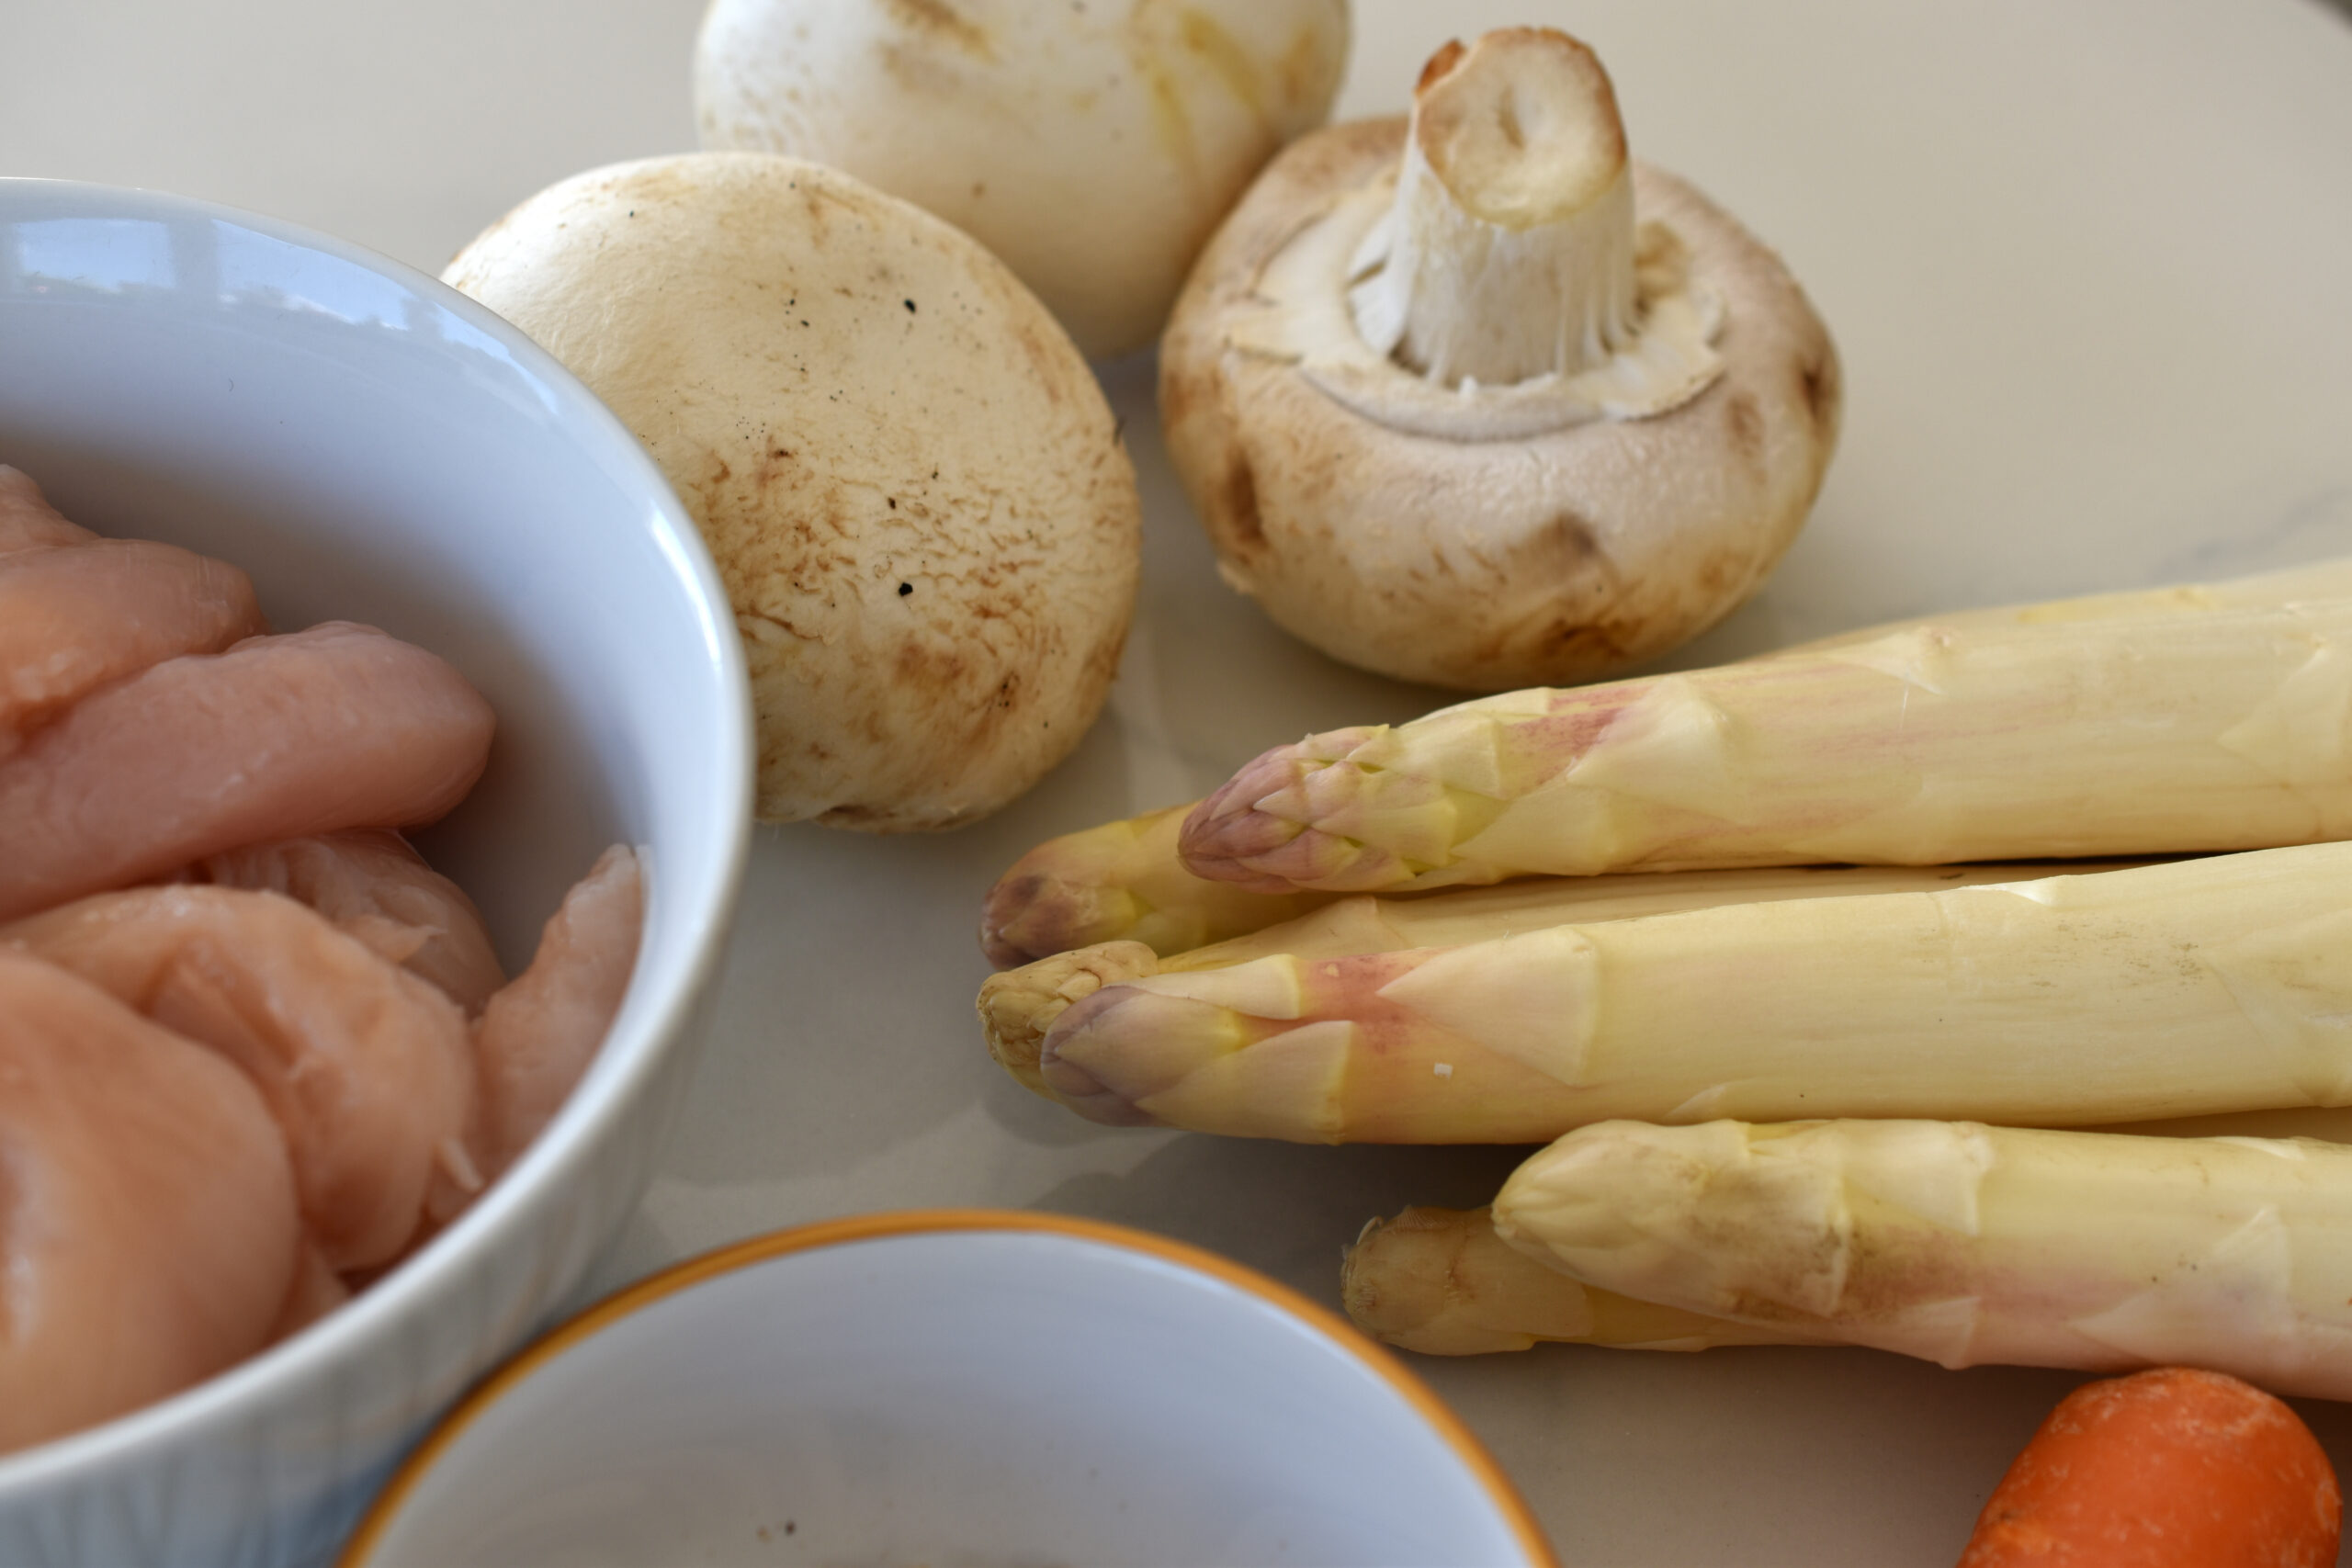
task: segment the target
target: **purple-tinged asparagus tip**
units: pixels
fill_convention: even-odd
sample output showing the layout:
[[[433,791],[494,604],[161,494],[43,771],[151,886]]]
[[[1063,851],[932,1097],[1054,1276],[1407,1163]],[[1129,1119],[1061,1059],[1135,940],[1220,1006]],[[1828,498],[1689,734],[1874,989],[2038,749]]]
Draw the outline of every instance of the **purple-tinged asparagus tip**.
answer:
[[[1106,987],[1075,1003],[1055,1021],[1042,1045],[1039,1056],[1039,1077],[1055,1100],[1091,1121],[1113,1126],[1155,1126],[1162,1124],[1085,1068],[1061,1055],[1060,1043],[1084,1032],[1092,1019],[1119,1005],[1125,995],[1120,987]]]
[[[1023,916],[1042,898],[1051,879],[1038,873],[1023,874],[1016,867],[990,887],[983,901],[978,936],[981,949],[991,964],[1000,970],[1017,966],[1046,955],[1029,952],[1017,936]]]
[[[1180,831],[1179,852],[1187,869],[1200,877],[1238,885],[1251,891],[1279,895],[1297,890],[1287,877],[1268,873],[1261,863],[1300,835],[1303,826],[1263,810],[1260,803],[1294,786],[1305,761],[1300,745],[1272,748],[1238,770],[1234,776],[1193,808]]]

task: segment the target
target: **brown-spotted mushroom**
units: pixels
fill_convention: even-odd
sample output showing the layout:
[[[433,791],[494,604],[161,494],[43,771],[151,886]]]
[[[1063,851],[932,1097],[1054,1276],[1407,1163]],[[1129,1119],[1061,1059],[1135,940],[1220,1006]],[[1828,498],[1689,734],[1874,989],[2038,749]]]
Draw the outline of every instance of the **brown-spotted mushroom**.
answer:
[[[699,525],[730,595],[746,649],[759,729],[758,813],[884,832],[951,828],[990,812],[1027,788],[1076,744],[1106,697],[1134,604],[1140,552],[1140,501],[1112,412],[1086,362],[1035,298],[974,240],[918,209],[830,169],[772,154],[706,152],[620,164],[573,176],[528,199],[458,255],[445,279],[508,318],[578,375],[649,447]]]
[[[703,146],[783,152],[837,166],[956,223],[992,249],[1056,313],[1085,353],[1099,357],[1146,346],[1158,335],[1195,254],[1253,175],[1281,145],[1327,118],[1347,54],[1348,0],[712,0],[698,32],[693,82]]]
[[[1510,28],[1443,49],[1424,69],[1409,118],[1347,123],[1302,138],[1270,164],[1202,255],[1161,344],[1160,402],[1171,457],[1216,544],[1224,577],[1293,633],[1340,660],[1402,678],[1472,691],[1576,682],[1647,660],[1702,632],[1758,589],[1804,523],[1834,447],[1839,408],[1838,362],[1826,328],[1777,256],[1684,181],[1628,157],[1611,81],[1588,48],[1550,28]]]

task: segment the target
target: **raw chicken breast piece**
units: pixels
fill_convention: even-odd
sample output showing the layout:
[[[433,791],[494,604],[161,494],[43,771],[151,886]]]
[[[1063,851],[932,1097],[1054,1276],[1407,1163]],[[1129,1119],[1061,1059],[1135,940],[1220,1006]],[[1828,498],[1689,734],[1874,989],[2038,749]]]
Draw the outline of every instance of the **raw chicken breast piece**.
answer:
[[[447,662],[369,627],[333,622],[291,635],[252,638],[222,653],[169,660],[85,698],[0,763],[0,920],[157,877],[236,846],[365,826],[398,827],[433,821],[458,803],[485,766],[494,720],[487,704]]]
[[[460,887],[433,869],[398,832],[388,829],[356,829],[313,837],[276,841],[215,854],[187,867],[176,880],[279,893],[304,904],[382,956],[435,985],[458,1003],[471,1019],[507,979],[476,907]]]
[[[84,543],[98,536],[67,520],[49,504],[37,484],[24,471],[0,463],[0,558],[20,551]]]
[[[0,759],[17,749],[23,737],[85,694],[168,659],[197,653],[216,653],[266,630],[249,578],[237,569],[170,545],[137,540],[96,539],[83,544],[0,555]]]
[[[292,1280],[269,1335],[269,1344],[288,1338],[352,1300],[353,1289],[333,1269],[318,1248],[305,1237],[299,1253]]]
[[[492,998],[474,1032],[483,1106],[477,1161],[492,1177],[512,1163],[553,1117],[593,1060],[616,1013],[631,976],[642,926],[645,893],[640,862],[633,850],[617,845],[606,850],[547,924],[528,969]]]
[[[475,1061],[462,1013],[445,994],[374,953],[306,907],[275,894],[214,887],[168,886],[96,896],[1,928],[0,941],[69,971],[243,1070],[276,1119],[292,1158],[305,1230],[332,1268],[363,1269],[395,1258],[420,1230],[437,1189],[452,1186],[465,1195],[480,1184],[463,1145],[475,1107]]]
[[[147,1021],[89,984],[21,953],[0,952],[0,1452],[90,1427],[197,1383],[263,1348],[276,1325],[294,1281],[301,1231],[285,1142],[253,1085],[231,1065]]]

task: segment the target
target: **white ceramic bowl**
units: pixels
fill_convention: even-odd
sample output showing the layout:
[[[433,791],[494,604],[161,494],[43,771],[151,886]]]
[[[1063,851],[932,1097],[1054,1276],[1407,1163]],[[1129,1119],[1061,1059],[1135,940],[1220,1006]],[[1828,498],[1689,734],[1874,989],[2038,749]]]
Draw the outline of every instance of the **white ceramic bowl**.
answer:
[[[748,695],[726,600],[690,521],[639,444],[582,387],[509,325],[431,279],[354,246],[192,200],[51,182],[0,180],[0,459],[28,471],[66,514],[100,531],[164,538],[223,557],[249,571],[276,626],[345,617],[377,625],[449,658],[491,698],[502,720],[488,774],[466,805],[421,841],[479,901],[511,967],[527,959],[539,925],[604,844],[627,840],[649,849],[650,907],[626,1004],[596,1063],[555,1123],[502,1182],[413,1259],[311,1329],[198,1389],[96,1429],[0,1459],[0,1562],[17,1563],[296,1563],[328,1554],[399,1453],[469,1382],[548,1321],[633,1209],[692,1062],[746,850],[751,750]]]
[[[1394,1359],[1327,1311],[1238,1265],[1166,1239],[1095,1222],[974,1209],[860,1216],[762,1237],[686,1263],[632,1288],[550,1336],[489,1381],[414,1454],[353,1538],[344,1568],[581,1568],[589,1564],[855,1563],[861,1568],[1320,1564],[1351,1568],[1552,1565],[1551,1552],[1518,1495],[1464,1427]]]

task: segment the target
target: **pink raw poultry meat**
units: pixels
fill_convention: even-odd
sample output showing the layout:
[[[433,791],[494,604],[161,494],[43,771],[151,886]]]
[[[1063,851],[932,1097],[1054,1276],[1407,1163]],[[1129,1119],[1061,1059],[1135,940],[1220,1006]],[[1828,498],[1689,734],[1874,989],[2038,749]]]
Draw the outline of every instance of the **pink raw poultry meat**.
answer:
[[[0,557],[25,550],[83,543],[97,536],[70,522],[51,507],[33,480],[20,470],[0,463]]]
[[[427,1205],[457,1207],[481,1185],[462,1147],[476,1097],[472,1046],[459,1009],[438,990],[384,960],[305,907],[274,894],[213,887],[165,886],[100,895],[0,928],[1,939],[99,987],[142,1014],[235,1063],[261,1092],[291,1151],[306,1230],[335,1269],[365,1269],[394,1258],[423,1226]]]
[[[465,795],[485,764],[494,720],[485,701],[446,661],[369,627],[334,622],[288,636],[251,638],[224,653],[172,659],[86,697],[0,763],[0,920],[149,879],[240,845],[363,826],[406,826],[437,819]]]
[[[312,908],[382,956],[433,983],[458,1002],[470,1019],[507,980],[475,905],[458,886],[434,870],[396,831],[386,829],[357,829],[313,837],[276,841],[212,855],[183,870],[178,880],[281,893]]]
[[[594,1055],[616,1015],[632,973],[645,908],[641,865],[631,849],[616,845],[605,852],[585,879],[572,888],[547,926],[527,971],[492,998],[475,1032],[483,1096],[482,1139],[476,1153],[486,1175],[494,1175],[512,1163],[555,1114]]]
[[[168,659],[193,653],[215,653],[266,630],[250,581],[237,569],[168,545],[139,540],[96,539],[85,544],[0,554],[0,759],[17,750],[25,735],[88,693]]]
[[[232,1066],[144,1020],[88,984],[25,955],[0,952],[0,1453],[80,1428],[190,1386],[262,1348],[279,1321],[295,1278],[300,1223],[283,1140],[252,1084]]]

